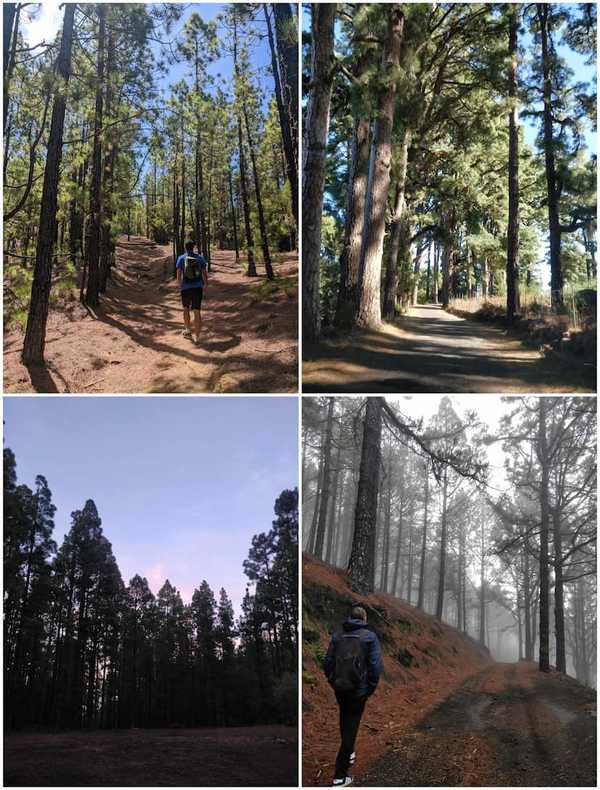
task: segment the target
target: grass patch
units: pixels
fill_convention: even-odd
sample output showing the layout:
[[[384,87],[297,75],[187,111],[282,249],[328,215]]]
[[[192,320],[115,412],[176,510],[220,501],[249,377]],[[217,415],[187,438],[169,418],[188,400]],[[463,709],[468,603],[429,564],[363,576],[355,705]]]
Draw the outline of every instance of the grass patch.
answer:
[[[279,293],[283,293],[286,297],[290,299],[294,298],[297,292],[297,282],[295,278],[291,277],[282,277],[272,280],[264,279],[253,291],[252,298],[256,301],[267,299]]]

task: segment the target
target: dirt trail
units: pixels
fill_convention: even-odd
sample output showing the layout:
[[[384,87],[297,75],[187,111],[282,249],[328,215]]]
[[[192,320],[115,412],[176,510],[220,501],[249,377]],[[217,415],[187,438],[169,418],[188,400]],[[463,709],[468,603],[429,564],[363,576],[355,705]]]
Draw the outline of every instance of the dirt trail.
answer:
[[[59,733],[12,734],[4,737],[4,786],[92,787],[97,786],[127,787],[174,786],[297,786],[297,728],[275,725],[212,729],[149,729],[111,730]]]
[[[494,664],[471,677],[416,727],[405,732],[392,744],[390,752],[361,777],[357,760],[357,785],[369,786],[596,786],[596,692],[559,673],[541,674],[534,664],[521,662],[517,664]],[[360,756],[360,739],[356,749]]]
[[[381,331],[354,332],[350,337],[334,337],[305,350],[303,366],[303,392],[453,392],[457,393],[562,392],[590,392],[593,385],[571,370],[565,370],[554,360],[544,358],[537,350],[524,347],[520,341],[498,328],[450,314],[437,305],[429,304],[414,308],[397,324],[385,324]]]
[[[20,363],[23,335],[19,331],[5,335],[4,392],[146,393],[150,392],[288,392],[297,390],[297,255],[282,256],[274,265],[276,276],[274,287],[262,277],[246,278],[232,251],[215,251],[208,286],[202,307],[203,327],[199,347],[181,336],[182,320],[179,290],[171,275],[172,257],[170,246],[159,246],[142,237],[121,237],[118,242],[112,280],[98,310],[89,311],[77,302],[51,311],[48,325],[45,365],[27,368]]]

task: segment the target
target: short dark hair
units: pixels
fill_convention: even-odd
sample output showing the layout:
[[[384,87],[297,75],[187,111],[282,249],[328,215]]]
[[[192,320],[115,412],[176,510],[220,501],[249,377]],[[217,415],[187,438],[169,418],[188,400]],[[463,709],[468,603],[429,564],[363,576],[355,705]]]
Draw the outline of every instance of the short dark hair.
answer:
[[[195,242],[191,240],[189,240],[185,242],[185,250],[190,253],[194,251]]]
[[[356,605],[352,607],[351,612],[351,618],[354,619],[359,620],[365,623],[367,622],[367,617],[366,610],[361,606]]]

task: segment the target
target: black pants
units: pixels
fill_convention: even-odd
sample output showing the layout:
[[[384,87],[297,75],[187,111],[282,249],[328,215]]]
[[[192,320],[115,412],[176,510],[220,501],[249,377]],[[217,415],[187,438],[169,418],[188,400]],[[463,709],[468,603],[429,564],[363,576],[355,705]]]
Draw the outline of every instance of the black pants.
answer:
[[[341,741],[340,749],[337,756],[335,770],[335,778],[339,779],[347,777],[350,763],[350,757],[353,751],[358,730],[367,699],[366,695],[358,697],[351,695],[336,693],[336,697],[339,707],[339,717]]]

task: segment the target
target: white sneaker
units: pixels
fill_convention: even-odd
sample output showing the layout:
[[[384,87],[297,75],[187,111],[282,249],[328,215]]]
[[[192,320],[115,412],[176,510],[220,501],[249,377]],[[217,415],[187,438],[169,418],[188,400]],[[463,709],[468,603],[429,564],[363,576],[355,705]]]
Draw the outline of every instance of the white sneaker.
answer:
[[[190,338],[192,337],[192,333],[191,330],[187,329],[183,329],[185,330],[182,330],[182,336],[185,338]]]
[[[334,779],[331,787],[342,787],[351,785],[354,779],[350,776],[346,776],[345,778],[341,779]]]
[[[351,756],[350,754],[350,760],[349,758],[350,765],[353,765],[355,763],[356,757],[356,752],[352,752]]]
[[[200,343],[200,335],[194,335],[193,337],[193,341],[195,345],[199,345]]]

